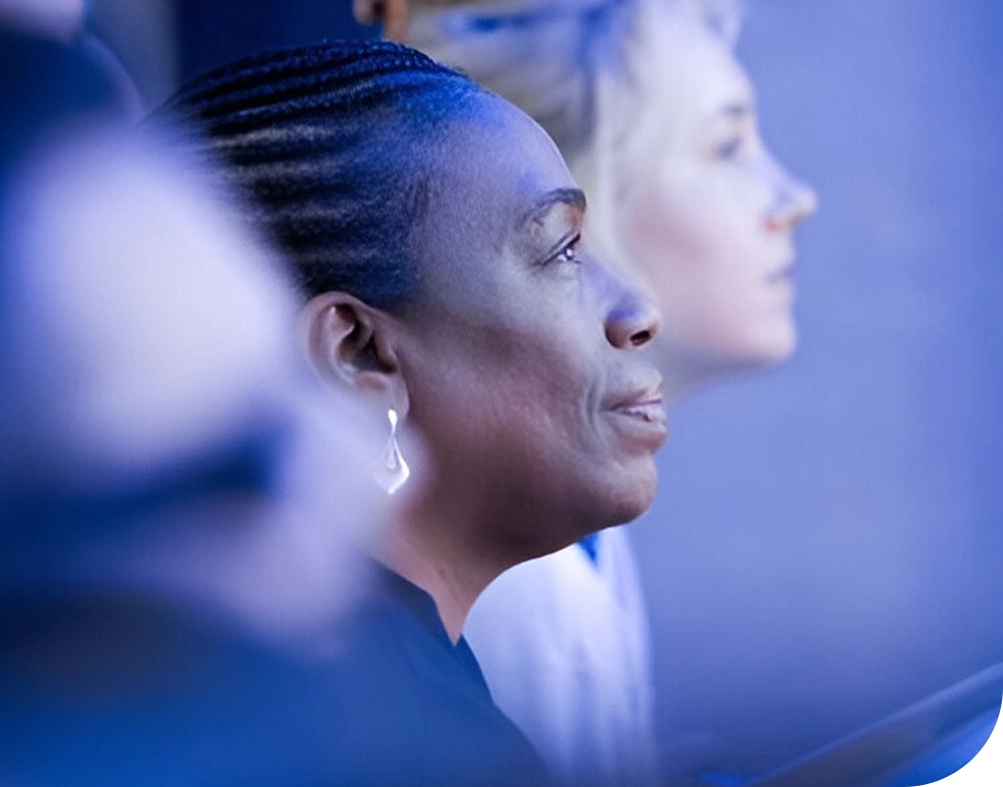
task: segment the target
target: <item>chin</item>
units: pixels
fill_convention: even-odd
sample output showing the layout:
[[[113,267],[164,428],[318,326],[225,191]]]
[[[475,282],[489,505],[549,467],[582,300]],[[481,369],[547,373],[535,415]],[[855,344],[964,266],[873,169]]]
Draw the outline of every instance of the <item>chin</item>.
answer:
[[[775,366],[788,360],[796,352],[798,341],[797,331],[792,319],[787,318],[764,334],[758,344],[758,355],[761,366],[766,368]]]
[[[732,341],[711,355],[717,355],[717,362],[711,365],[717,369],[714,377],[724,377],[743,373],[770,369],[787,361],[797,349],[797,332],[792,319],[785,318],[734,337]]]
[[[642,516],[650,507],[654,500],[658,483],[658,471],[653,455],[629,469],[625,468],[603,488],[600,499],[595,500],[593,509],[597,515],[592,520],[593,528],[580,534],[579,538],[605,528],[628,523]]]
[[[667,379],[673,381],[674,389],[668,394],[674,399],[736,376],[770,369],[788,360],[797,348],[797,329],[789,313],[755,321],[736,322],[731,324],[712,324],[701,326],[702,330],[691,330],[673,340],[668,330],[657,340],[658,364]]]
[[[752,369],[768,369],[780,365],[792,357],[797,347],[797,337],[795,331],[791,331],[765,339],[753,346],[749,346],[744,354],[745,358],[744,367]]]
[[[631,522],[646,512],[653,502],[657,488],[658,470],[652,454],[642,459],[617,465],[615,470],[606,465],[601,473],[592,474],[590,478],[581,478],[573,485],[565,488],[548,513],[536,517],[519,520],[520,527],[505,534],[503,550],[510,556],[509,564],[513,564],[555,552],[568,546],[591,534],[610,527]]]

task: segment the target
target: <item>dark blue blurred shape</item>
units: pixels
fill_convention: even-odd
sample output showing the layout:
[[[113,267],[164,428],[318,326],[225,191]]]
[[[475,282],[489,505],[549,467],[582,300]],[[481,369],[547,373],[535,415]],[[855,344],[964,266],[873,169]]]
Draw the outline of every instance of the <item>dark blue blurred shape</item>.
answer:
[[[118,591],[25,597],[0,603],[0,723],[5,731],[0,744],[0,781],[33,786],[164,785],[304,785],[321,783],[328,773],[325,717],[336,700],[315,673],[212,617],[150,595]]]
[[[115,87],[100,68],[80,51],[46,40],[15,35],[0,29],[0,163],[0,177],[5,177],[10,167],[16,164],[29,146],[46,134],[54,131],[77,119],[112,111],[116,101]]]
[[[184,83],[203,71],[263,50],[318,42],[324,39],[343,39],[373,38],[379,35],[378,28],[361,26],[354,19],[350,0],[247,0],[237,3],[226,0],[181,0],[177,4],[177,38],[179,51],[180,83]]]

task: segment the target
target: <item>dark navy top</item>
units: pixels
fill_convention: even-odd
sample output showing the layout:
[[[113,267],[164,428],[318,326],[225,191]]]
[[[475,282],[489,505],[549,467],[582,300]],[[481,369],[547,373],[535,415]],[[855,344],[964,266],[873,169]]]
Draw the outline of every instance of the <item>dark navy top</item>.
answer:
[[[346,717],[341,725],[343,768],[354,783],[377,784],[493,785],[544,785],[550,782],[541,760],[521,732],[495,706],[473,653],[463,638],[454,646],[444,628],[433,600],[426,592],[391,571],[378,566],[374,591],[346,628],[344,639],[346,647],[338,673]]]

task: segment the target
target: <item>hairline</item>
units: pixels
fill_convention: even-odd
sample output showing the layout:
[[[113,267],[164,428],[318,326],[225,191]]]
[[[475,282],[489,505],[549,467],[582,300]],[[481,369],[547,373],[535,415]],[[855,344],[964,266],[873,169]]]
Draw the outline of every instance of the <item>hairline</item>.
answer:
[[[414,274],[412,290],[387,306],[385,311],[398,312],[406,310],[420,294],[424,271],[429,258],[427,236],[435,202],[448,196],[446,170],[451,159],[455,154],[450,151],[457,143],[457,136],[465,122],[475,119],[483,124],[487,117],[478,115],[475,108],[493,100],[511,103],[472,80],[460,84],[462,90],[449,105],[449,112],[433,116],[407,113],[406,103],[394,104],[398,117],[390,121],[390,134],[394,135],[393,124],[397,125],[396,131],[411,137],[410,144],[399,150],[395,157],[402,166],[403,184],[407,191],[406,202],[409,209],[409,224],[405,245]]]

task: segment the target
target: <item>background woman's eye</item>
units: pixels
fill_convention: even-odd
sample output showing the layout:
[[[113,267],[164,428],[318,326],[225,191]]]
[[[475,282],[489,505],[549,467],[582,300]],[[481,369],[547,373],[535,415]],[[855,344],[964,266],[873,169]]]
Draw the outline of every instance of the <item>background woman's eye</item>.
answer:
[[[724,160],[736,159],[743,149],[743,137],[737,136],[720,145],[715,151],[716,158]]]

